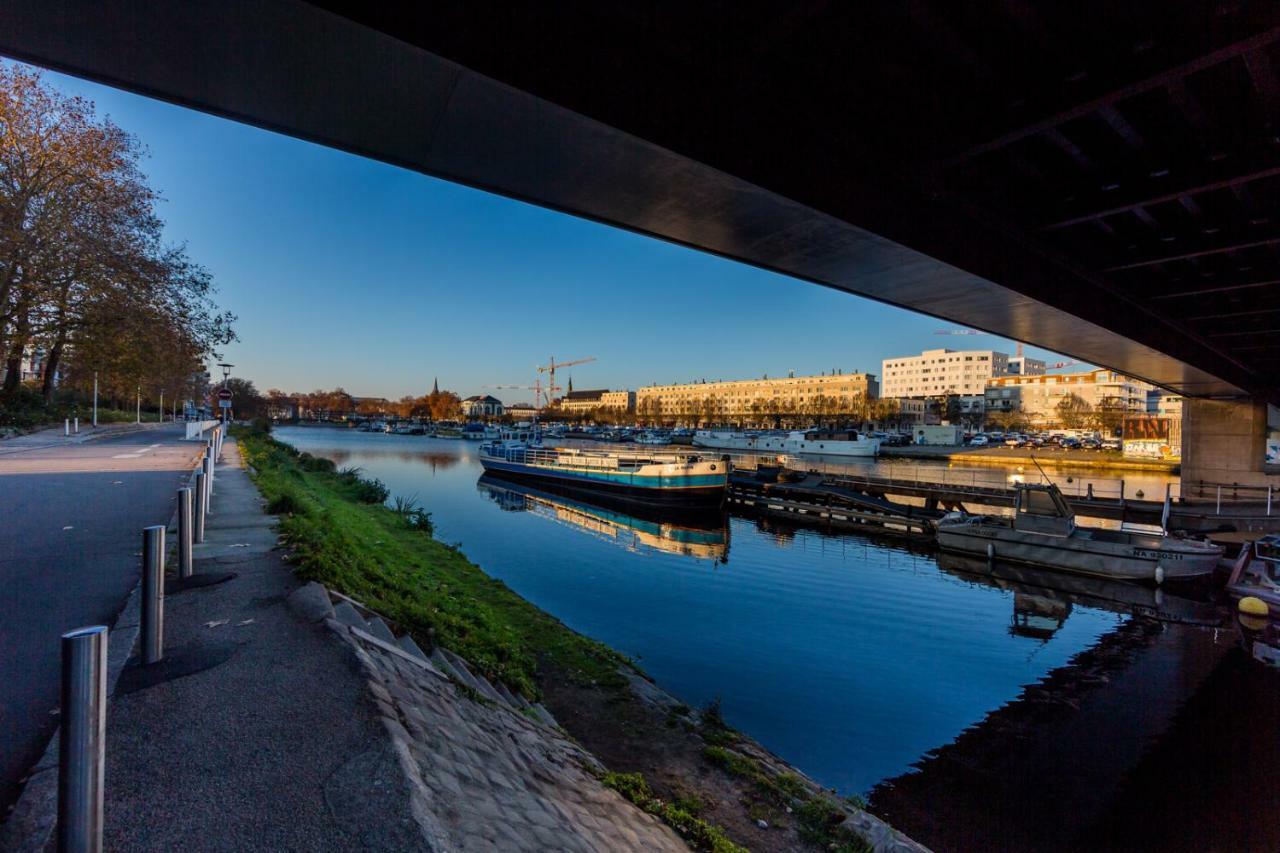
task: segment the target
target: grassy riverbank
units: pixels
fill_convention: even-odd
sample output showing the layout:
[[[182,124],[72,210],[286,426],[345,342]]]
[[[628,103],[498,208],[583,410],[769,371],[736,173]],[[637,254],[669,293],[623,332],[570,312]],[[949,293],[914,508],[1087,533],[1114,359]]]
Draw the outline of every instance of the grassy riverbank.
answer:
[[[382,484],[276,441],[265,432],[237,426],[233,432],[270,512],[280,516],[280,530],[300,577],[315,580],[355,598],[399,624],[423,643],[438,643],[461,655],[488,677],[545,702],[564,729],[609,768],[603,781],[677,830],[695,849],[724,853],[810,849],[860,852],[871,848],[845,823],[849,807],[722,722],[717,704],[700,714],[650,687],[637,690],[631,682],[646,683],[626,657],[574,631],[490,577],[455,548],[433,539],[429,515],[416,506],[385,506],[388,495]]]
[[[363,479],[355,471],[337,471],[331,461],[303,454],[259,431],[238,428],[236,436],[271,512],[281,515],[280,531],[292,549],[298,573],[360,600],[395,621],[424,643],[433,639],[473,662],[487,677],[500,680],[532,699],[541,695],[536,676],[539,659],[546,658],[567,673],[586,682],[623,684],[617,668],[628,663],[623,656],[577,633],[515,594],[504,583],[488,576],[459,551],[431,537],[428,517],[417,507],[404,506],[400,511],[382,505],[387,495],[381,484]]]

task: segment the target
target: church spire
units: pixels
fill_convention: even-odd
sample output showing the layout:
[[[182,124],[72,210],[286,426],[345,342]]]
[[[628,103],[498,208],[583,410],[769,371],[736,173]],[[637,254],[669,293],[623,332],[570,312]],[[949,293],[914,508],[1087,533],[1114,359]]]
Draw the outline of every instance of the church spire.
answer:
[[[438,386],[438,376],[433,379],[433,389],[432,393],[436,395],[439,391]]]
[[[573,392],[572,377],[570,376],[568,382],[567,394],[572,394]]]

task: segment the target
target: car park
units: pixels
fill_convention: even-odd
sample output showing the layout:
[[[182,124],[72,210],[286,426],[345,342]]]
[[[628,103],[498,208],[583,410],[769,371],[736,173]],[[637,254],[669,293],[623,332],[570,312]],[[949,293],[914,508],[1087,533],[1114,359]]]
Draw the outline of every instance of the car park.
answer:
[[[979,434],[972,437],[969,442],[970,446],[985,446],[989,444],[987,436]]]
[[[1095,438],[1085,438],[1080,443],[1081,449],[1088,450],[1100,450],[1102,446],[1101,442]]]

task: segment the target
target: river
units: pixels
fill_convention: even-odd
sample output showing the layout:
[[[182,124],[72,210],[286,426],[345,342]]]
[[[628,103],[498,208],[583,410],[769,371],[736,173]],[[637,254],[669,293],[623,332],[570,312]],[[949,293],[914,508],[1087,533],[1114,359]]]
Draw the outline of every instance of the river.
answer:
[[[361,433],[331,428],[291,427],[276,430],[279,439],[384,481],[394,496],[413,497],[431,512],[439,540],[458,544],[471,561],[568,625],[634,658],[662,687],[695,707],[719,698],[725,719],[830,788],[870,799],[871,809],[938,850],[988,848],[1067,850],[1086,840],[1096,848],[1132,832],[1149,841],[1151,830],[1133,825],[1134,808],[1160,815],[1173,841],[1200,839],[1176,793],[1232,804],[1246,823],[1280,814],[1273,778],[1280,766],[1275,677],[1244,657],[1229,619],[1222,628],[1204,627],[1222,613],[1204,602],[1132,587],[1046,589],[1044,575],[1013,571],[996,578],[907,540],[827,532],[747,517],[670,523],[482,479],[476,445],[457,440]],[[1207,742],[1228,749],[1242,740],[1272,754],[1215,771],[1220,777],[1188,786],[1165,782],[1158,797],[1134,792],[1135,781]],[[1229,696],[1252,696],[1273,714],[1260,741],[1219,705]],[[1259,837],[1241,836],[1233,849],[1274,849],[1279,831],[1270,825]],[[1268,772],[1270,791],[1241,800],[1227,794]],[[1185,729],[1206,714],[1216,723],[1212,738]],[[985,467],[972,475],[982,481],[1014,474]],[[1162,492],[1163,479],[1149,476],[1142,486]],[[1178,622],[1134,616],[1159,611]]]

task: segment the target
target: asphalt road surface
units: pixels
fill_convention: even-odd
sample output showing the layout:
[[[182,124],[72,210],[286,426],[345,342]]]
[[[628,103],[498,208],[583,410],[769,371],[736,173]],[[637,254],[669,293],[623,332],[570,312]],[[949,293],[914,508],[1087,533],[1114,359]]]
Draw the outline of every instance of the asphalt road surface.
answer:
[[[183,441],[181,424],[69,446],[13,451],[0,442],[0,609],[0,821],[8,812],[20,789],[19,781],[39,756],[57,724],[55,710],[59,704],[60,634],[88,624],[113,624],[140,576],[141,528],[169,522],[176,505],[176,489],[184,484],[204,444]]]

